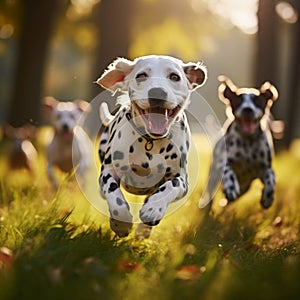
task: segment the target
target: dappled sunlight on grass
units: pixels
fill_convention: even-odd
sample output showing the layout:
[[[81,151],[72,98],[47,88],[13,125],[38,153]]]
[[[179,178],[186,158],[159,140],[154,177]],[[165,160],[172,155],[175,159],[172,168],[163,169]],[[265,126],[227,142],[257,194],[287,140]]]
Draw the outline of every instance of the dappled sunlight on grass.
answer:
[[[202,137],[193,136],[197,151],[191,154],[190,161],[195,161],[192,155],[199,155],[198,166],[190,164],[190,175],[192,179],[199,176],[194,187],[180,207],[168,215],[153,229],[149,239],[140,240],[135,237],[134,230],[127,238],[119,238],[110,230],[108,217],[104,216],[91,206],[79,189],[73,177],[58,173],[61,185],[57,192],[52,190],[45,173],[45,159],[43,150],[39,150],[39,166],[36,176],[32,177],[25,173],[11,174],[6,175],[6,168],[1,168],[0,221],[0,248],[5,247],[11,250],[13,259],[6,259],[5,252],[0,258],[0,299],[100,299],[194,299],[295,299],[299,297],[300,255],[299,233],[300,223],[300,179],[298,173],[300,162],[300,144],[295,142],[290,151],[278,154],[274,161],[274,168],[277,175],[276,197],[273,206],[267,210],[263,210],[259,203],[262,186],[259,181],[254,182],[248,193],[230,205],[225,205],[223,193],[217,192],[212,211],[207,208],[198,210],[198,202],[206,182],[210,160],[210,147]],[[1,151],[0,165],[5,166],[5,153]],[[141,201],[134,196],[131,201]]]

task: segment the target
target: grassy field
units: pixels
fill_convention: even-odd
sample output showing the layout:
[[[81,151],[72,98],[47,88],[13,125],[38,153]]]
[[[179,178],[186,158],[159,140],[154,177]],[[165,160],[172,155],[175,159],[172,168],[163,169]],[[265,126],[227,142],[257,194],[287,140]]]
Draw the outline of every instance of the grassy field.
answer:
[[[262,210],[259,204],[261,186],[259,182],[254,182],[250,192],[231,205],[223,208],[222,193],[218,194],[213,206],[213,214],[205,209],[199,210],[197,204],[207,176],[209,156],[198,138],[195,143],[200,151],[200,179],[185,204],[167,217],[154,229],[150,238],[142,241],[136,239],[133,233],[121,240],[110,231],[108,219],[92,207],[82,194],[72,178],[62,175],[60,189],[56,192],[52,191],[45,174],[45,160],[42,146],[39,157],[39,169],[33,179],[26,172],[6,173],[5,149],[1,147],[0,170],[0,299],[126,299],[130,300],[183,299],[245,299],[300,299],[300,244],[299,240],[300,218],[300,144],[295,142],[289,151],[278,153],[274,162],[274,167],[278,180],[275,203],[268,211]],[[193,179],[198,173],[198,166],[189,168]]]

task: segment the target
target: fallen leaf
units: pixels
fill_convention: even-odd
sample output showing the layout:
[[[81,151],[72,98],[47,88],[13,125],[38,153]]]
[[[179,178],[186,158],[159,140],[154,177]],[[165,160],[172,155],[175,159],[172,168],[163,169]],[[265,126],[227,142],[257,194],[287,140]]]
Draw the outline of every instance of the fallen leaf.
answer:
[[[280,227],[283,223],[283,219],[279,216],[278,216],[274,219],[273,224],[273,226],[276,227]]]
[[[186,265],[184,266],[183,266],[178,270],[176,274],[176,278],[178,278],[182,280],[190,280],[192,281],[198,279],[202,273],[206,272],[206,268],[202,266],[203,267],[200,267],[196,265]]]
[[[131,272],[137,271],[140,267],[140,266],[137,262],[131,261],[124,259],[120,259],[118,262],[117,266],[118,270],[119,270],[130,273]]]
[[[0,250],[0,269],[2,268],[9,267],[13,264],[14,258],[12,250],[6,247],[1,247]]]

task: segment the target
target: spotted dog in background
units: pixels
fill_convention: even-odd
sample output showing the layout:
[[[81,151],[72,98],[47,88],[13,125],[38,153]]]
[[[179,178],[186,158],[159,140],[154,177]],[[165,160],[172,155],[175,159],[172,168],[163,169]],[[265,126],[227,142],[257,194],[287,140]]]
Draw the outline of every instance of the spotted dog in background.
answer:
[[[210,171],[208,185],[203,197],[200,201],[199,206],[203,207],[212,200],[213,195],[217,188],[218,179],[222,178],[223,187],[223,191],[228,201],[234,201],[240,196],[247,192],[253,180],[259,178],[264,185],[260,202],[263,208],[267,208],[271,206],[274,197],[275,181],[275,174],[271,167],[272,157],[272,141],[270,138],[269,131],[263,125],[267,123],[269,116],[269,110],[273,103],[278,97],[278,93],[275,87],[267,81],[259,89],[251,88],[237,88],[226,76],[220,76],[219,79],[222,83],[219,87],[219,97],[227,106],[227,111],[231,116],[225,126],[225,136],[219,140],[214,149],[213,162]]]
[[[120,236],[128,235],[132,226],[132,215],[128,204],[120,188],[121,183],[128,192],[139,195],[146,195],[146,199],[140,211],[140,218],[146,227],[157,225],[164,215],[169,204],[184,197],[188,190],[188,186],[186,165],[190,141],[190,129],[184,111],[189,102],[189,96],[192,91],[205,83],[207,76],[205,67],[199,63],[184,63],[180,60],[167,56],[149,55],[132,61],[122,58],[116,59],[96,82],[103,87],[112,91],[120,91],[124,94],[120,108],[115,115],[111,115],[105,102],[100,106],[100,116],[105,128],[100,137],[100,144],[99,153],[102,164],[101,173],[99,180],[102,196],[107,200],[111,217],[110,221],[111,229]]]

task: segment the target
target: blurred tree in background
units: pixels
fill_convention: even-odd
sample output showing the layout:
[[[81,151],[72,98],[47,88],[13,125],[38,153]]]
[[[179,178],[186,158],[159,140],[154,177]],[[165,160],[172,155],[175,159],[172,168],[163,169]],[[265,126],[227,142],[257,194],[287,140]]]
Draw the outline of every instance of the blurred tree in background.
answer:
[[[299,112],[299,23],[299,0],[284,1],[276,0],[177,0],[49,0],[1,0],[0,5],[0,67],[2,71],[0,75],[1,118],[14,125],[21,125],[27,122],[38,123],[41,99],[44,95],[52,95],[61,100],[69,100],[81,98],[89,101],[100,92],[101,88],[93,83],[111,61],[120,56],[132,59],[141,55],[152,54],[164,54],[176,56],[186,61],[193,60],[198,61],[203,59],[209,70],[209,82],[200,90],[222,120],[225,109],[217,99],[217,75],[222,74],[229,75],[237,85],[259,85],[266,80],[270,80],[279,88],[280,100],[274,106],[275,117],[285,119],[287,129],[285,142],[287,146],[293,138],[300,135],[300,123],[296,117]]]
[[[11,101],[11,105],[8,117],[8,123],[14,126],[20,126],[29,122],[34,124],[39,121],[40,113],[40,101],[42,94],[42,84],[47,53],[50,37],[57,5],[57,0],[45,0],[41,1],[35,0],[24,0],[20,2],[20,8],[22,12],[20,27],[19,47],[15,72],[13,82],[13,87]]]

